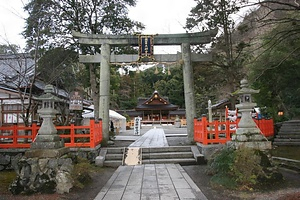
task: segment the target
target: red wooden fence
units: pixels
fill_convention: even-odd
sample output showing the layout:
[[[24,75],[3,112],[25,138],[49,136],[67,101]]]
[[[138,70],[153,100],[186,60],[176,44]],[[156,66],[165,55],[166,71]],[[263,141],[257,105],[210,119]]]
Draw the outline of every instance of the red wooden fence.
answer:
[[[83,126],[75,126],[73,123],[69,126],[56,126],[59,136],[64,139],[66,147],[77,147],[75,148],[83,147],[94,148],[101,143],[102,139],[102,121],[96,123],[94,119],[90,119],[90,124]],[[29,148],[32,141],[34,141],[40,127],[34,122],[31,127],[19,126],[17,124],[11,125],[13,126],[0,127],[0,148]]]
[[[231,136],[236,132],[237,125],[240,119],[239,119],[235,122],[231,122],[228,120],[223,122],[215,121],[214,121],[210,123],[208,122],[206,117],[202,117],[200,120],[196,119],[194,119],[194,140],[205,145],[210,144],[223,144],[231,140]],[[274,132],[273,119],[253,119],[263,135],[266,137],[272,137],[274,136]]]

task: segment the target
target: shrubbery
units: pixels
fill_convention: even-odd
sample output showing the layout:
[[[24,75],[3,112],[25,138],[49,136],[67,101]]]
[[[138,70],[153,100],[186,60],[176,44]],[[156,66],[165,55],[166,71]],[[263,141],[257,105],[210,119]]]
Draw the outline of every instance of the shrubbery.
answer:
[[[277,171],[271,164],[266,154],[261,151],[248,148],[244,148],[234,149],[229,147],[225,147],[214,154],[208,163],[208,169],[207,171],[211,176],[212,174],[211,183],[216,186],[216,185],[225,187],[229,189],[242,189],[251,190],[255,187],[259,185],[268,183],[268,181],[277,181],[274,179],[275,175],[277,180],[282,180],[282,176]]]

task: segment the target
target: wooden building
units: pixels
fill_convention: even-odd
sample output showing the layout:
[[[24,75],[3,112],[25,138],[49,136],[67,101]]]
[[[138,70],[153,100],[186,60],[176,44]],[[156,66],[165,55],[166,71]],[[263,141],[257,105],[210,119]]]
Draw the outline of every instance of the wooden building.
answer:
[[[119,111],[117,112],[123,115],[128,116],[129,116],[130,120],[132,120],[136,117],[140,117],[142,120],[142,124],[174,124],[176,119],[185,119],[185,109],[179,109],[178,106],[174,105],[175,104],[170,103],[168,97],[163,97],[157,92],[159,91],[154,91],[152,95],[148,98],[138,98],[138,101],[137,105],[134,110],[125,110]]]

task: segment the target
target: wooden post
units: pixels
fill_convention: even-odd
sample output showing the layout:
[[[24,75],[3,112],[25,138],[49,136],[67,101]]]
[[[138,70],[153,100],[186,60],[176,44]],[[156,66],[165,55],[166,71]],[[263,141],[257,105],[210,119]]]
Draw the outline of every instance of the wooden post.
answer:
[[[100,79],[100,90],[99,95],[100,93],[99,106],[99,117],[102,118],[102,127],[103,139],[107,141],[109,140],[109,113],[110,93],[110,69],[109,65],[110,61],[110,45],[108,44],[103,44],[101,47],[101,58]]]
[[[191,57],[190,44],[188,43],[182,43],[181,47],[182,51],[182,59],[184,63],[183,68],[184,91],[185,97],[186,116],[187,122],[187,128],[188,138],[189,142],[193,142],[194,126],[194,121],[192,120],[196,117],[195,108],[196,110],[194,95],[194,88],[193,73],[193,69],[191,63]]]
[[[90,120],[90,134],[89,132],[90,136],[90,142],[89,147],[91,148],[95,148],[95,133],[96,135],[95,130],[95,120],[96,119],[92,118]]]

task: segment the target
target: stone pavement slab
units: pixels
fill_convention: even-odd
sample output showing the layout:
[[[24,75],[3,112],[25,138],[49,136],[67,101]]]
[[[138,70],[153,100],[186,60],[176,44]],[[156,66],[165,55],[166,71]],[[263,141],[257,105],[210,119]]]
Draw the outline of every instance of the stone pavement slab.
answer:
[[[169,146],[163,129],[159,128],[154,128],[156,129],[151,129],[144,134],[138,139],[129,146],[130,147],[165,147]]]
[[[194,200],[208,200],[205,196],[184,170],[179,164],[143,164],[145,165],[125,166],[120,166],[112,176],[94,200],[145,200],[143,199],[172,200],[176,199],[180,200],[187,199]]]

